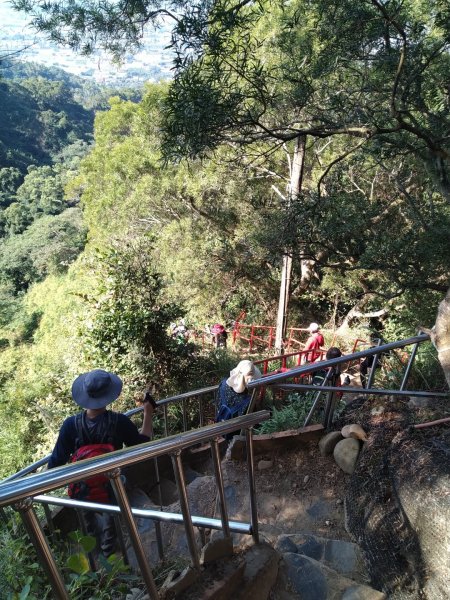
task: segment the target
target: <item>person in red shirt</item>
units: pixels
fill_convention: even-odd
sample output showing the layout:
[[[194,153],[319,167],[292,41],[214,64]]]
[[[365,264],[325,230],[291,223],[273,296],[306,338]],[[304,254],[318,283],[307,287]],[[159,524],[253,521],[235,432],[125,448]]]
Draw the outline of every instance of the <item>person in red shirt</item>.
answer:
[[[302,364],[309,362],[315,362],[321,357],[321,353],[317,351],[324,345],[324,338],[320,331],[320,326],[314,322],[309,325],[308,330],[310,332],[310,336],[307,341],[303,349],[304,353],[302,357]]]

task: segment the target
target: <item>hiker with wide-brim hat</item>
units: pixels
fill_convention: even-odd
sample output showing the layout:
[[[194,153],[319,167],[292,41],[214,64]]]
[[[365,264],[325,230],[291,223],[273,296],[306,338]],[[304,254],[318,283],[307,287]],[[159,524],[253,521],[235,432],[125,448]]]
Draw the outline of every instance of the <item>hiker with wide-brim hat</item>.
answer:
[[[62,425],[54,448],[48,463],[49,469],[63,465],[70,461],[88,458],[107,452],[121,449],[125,446],[132,446],[149,441],[152,434],[152,421],[154,409],[156,405],[152,397],[148,393],[143,396],[143,423],[140,431],[127,416],[107,409],[107,406],[120,396],[123,385],[122,380],[115,374],[102,369],[96,369],[80,375],[74,380],[72,387],[72,397],[76,404],[85,409],[80,413],[66,418]],[[115,530],[112,516],[87,510],[84,514],[89,533],[99,538],[101,550],[108,557],[115,549]],[[100,495],[102,491],[100,484],[93,484],[94,477],[77,483],[68,487],[71,497],[92,501],[108,502],[108,497],[92,498],[96,494]]]

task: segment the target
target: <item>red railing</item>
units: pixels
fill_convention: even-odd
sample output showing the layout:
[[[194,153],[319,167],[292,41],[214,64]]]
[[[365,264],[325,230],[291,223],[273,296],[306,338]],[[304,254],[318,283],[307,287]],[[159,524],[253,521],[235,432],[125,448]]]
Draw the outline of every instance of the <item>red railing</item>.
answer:
[[[253,324],[251,325],[244,324],[237,321],[232,332],[232,343],[234,347],[237,342],[248,342],[248,353],[256,349],[267,348],[269,351],[274,345],[275,340],[276,328],[272,326],[258,325]],[[288,353],[292,350],[300,350],[304,347],[307,337],[311,334],[307,328],[298,328],[292,327],[289,328],[287,337],[284,342],[284,350]],[[328,330],[322,330],[326,334],[332,334],[332,341],[326,345],[333,346],[336,338],[336,333]],[[303,339],[296,339],[302,337]]]
[[[236,322],[232,333],[232,339],[233,347],[237,341],[241,341],[248,342],[249,346],[249,352],[252,352],[254,348],[263,346],[269,349],[273,347],[275,339],[275,327],[262,325],[248,325]]]
[[[251,354],[253,351],[265,349],[270,350],[274,347],[275,342],[276,328],[272,326],[253,324],[244,324],[236,321],[228,340],[234,348],[238,343],[243,344],[247,343],[249,348],[245,349]],[[300,352],[304,346],[307,338],[311,332],[306,328],[299,328],[291,327],[288,331],[288,335],[284,342],[284,350],[288,353],[293,350]],[[187,339],[199,345],[204,349],[214,345],[214,340],[212,335],[205,331],[192,329],[187,332]],[[324,334],[333,334],[332,339],[328,346],[334,345],[336,336],[334,332],[323,330]],[[304,340],[298,339],[300,336]]]
[[[280,355],[254,361],[254,364],[258,366],[262,364],[262,368],[259,367],[263,375],[283,370],[283,371],[301,365],[303,356],[310,353],[310,351],[300,351],[292,353]],[[326,353],[326,350],[315,350],[320,356],[321,361],[323,357]],[[269,370],[269,365],[274,364],[280,364],[274,369]]]
[[[351,352],[354,353],[356,352],[356,348],[359,346],[364,345],[370,345],[370,342],[367,341],[363,339],[358,338],[356,339],[355,339]]]

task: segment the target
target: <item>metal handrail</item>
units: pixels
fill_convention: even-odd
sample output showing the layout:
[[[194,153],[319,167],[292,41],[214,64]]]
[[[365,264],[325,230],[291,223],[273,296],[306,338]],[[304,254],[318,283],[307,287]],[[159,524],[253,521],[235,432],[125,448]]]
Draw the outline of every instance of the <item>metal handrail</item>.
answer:
[[[388,351],[429,340],[430,336],[424,332],[423,334],[395,342],[388,343],[355,353],[344,355],[340,357],[315,363],[310,363],[299,367],[295,367],[285,372],[267,376],[262,379],[255,379],[247,384],[248,389],[253,389],[261,387],[265,387],[272,384],[284,381],[293,377],[298,377],[312,373],[317,370],[324,370],[331,367],[369,356],[377,355]]]
[[[209,526],[219,528],[226,537],[236,527],[239,531],[252,534],[255,542],[259,541],[252,438],[252,427],[269,418],[269,411],[260,411],[206,427],[124,449],[94,458],[66,465],[11,481],[0,483],[0,507],[12,505],[19,513],[38,555],[42,568],[46,573],[53,590],[53,596],[58,600],[70,600],[63,580],[33,506],[33,502],[42,502],[45,508],[50,504],[61,504],[62,500],[41,495],[42,493],[54,490],[70,483],[102,473],[107,473],[117,502],[117,508],[92,503],[74,502],[75,506],[87,510],[97,510],[119,514],[128,531],[140,570],[151,600],[157,600],[159,596],[134,517],[139,515],[156,520],[155,526],[162,520],[174,520],[184,525],[193,568],[200,570],[200,560],[194,533],[194,525],[202,527]],[[170,454],[179,495],[181,515],[162,516],[162,512],[142,509],[133,509],[130,505],[120,473],[122,468],[150,459],[154,459],[164,454]],[[250,524],[231,523],[228,518],[220,461],[218,457],[217,439],[242,428],[246,431],[250,510]],[[181,456],[182,449],[206,442],[210,442],[215,464],[215,479],[218,489],[221,519],[211,520],[191,515],[189,506]]]
[[[282,382],[288,379],[312,373],[317,370],[322,370],[369,356],[376,355],[380,353],[414,344],[414,357],[419,343],[430,340],[430,336],[424,332],[417,336],[352,353],[330,360],[323,360],[318,363],[311,363],[290,369],[286,372],[273,375],[265,375],[263,380],[256,380],[248,384],[249,389],[269,386],[274,383]],[[200,397],[217,391],[219,385],[214,385],[161,399],[156,402],[157,407],[163,407],[166,412],[168,404],[184,401],[194,397]],[[33,472],[47,463],[51,455],[45,457],[4,479],[3,482],[11,481]],[[410,361],[402,383],[401,390],[406,392],[402,395],[409,394],[405,389],[405,380],[411,368],[412,361]],[[143,407],[138,407],[125,412],[125,416],[131,416],[142,411]],[[367,394],[372,392],[366,388],[351,388],[349,391]],[[284,356],[289,357],[299,353],[289,353]],[[384,393],[392,393],[392,390],[385,390]],[[340,391],[348,391],[343,386]],[[255,361],[256,364],[264,361]],[[305,390],[310,388],[304,387]],[[380,393],[376,391],[372,393]]]
[[[157,408],[162,407],[165,409],[168,404],[180,402],[187,400],[194,397],[199,397],[210,394],[212,392],[216,392],[219,386],[215,385],[184,393],[175,395],[156,401]],[[39,468],[47,464],[52,454],[49,454],[44,457],[2,480],[2,483],[20,478],[34,472]],[[142,411],[144,407],[140,406],[129,410],[124,413],[126,416],[130,417]]]
[[[438,392],[405,390],[406,385],[418,348],[419,344],[430,339],[429,334],[421,333],[417,336],[396,342],[382,344],[378,342],[377,346],[361,351],[349,354],[333,359],[307,364],[301,367],[292,368],[287,371],[267,376],[249,383],[247,387],[253,391],[251,409],[254,405],[257,391],[269,388],[282,390],[284,392],[292,391],[301,392],[312,391],[316,392],[309,412],[304,422],[304,426],[308,425],[314,413],[317,409],[320,396],[326,392],[328,397],[324,411],[323,425],[326,429],[332,424],[336,407],[337,395],[345,393],[368,395],[384,395],[406,397],[410,396],[444,398],[448,397],[448,392]],[[409,345],[413,346],[399,390],[375,388],[373,386],[374,374],[378,359],[380,355]],[[368,356],[374,356],[369,379],[366,387],[343,386],[329,383],[329,377],[333,372],[336,365],[349,364],[354,361]],[[319,385],[305,381],[301,384],[298,380],[306,375],[313,373],[318,370],[328,371],[324,381]],[[296,383],[285,383],[292,378],[296,378]]]
[[[69,498],[43,495],[38,495],[33,497],[33,501],[37,502],[44,505],[49,505],[77,509],[91,510],[116,515],[120,514],[120,508],[116,505],[108,505],[90,502],[75,500]],[[144,518],[170,523],[183,524],[183,517],[181,514],[152,509],[136,508],[131,508],[134,517],[139,518]],[[213,529],[218,530],[222,530],[222,523],[220,519],[191,515],[192,523],[195,527]],[[228,520],[228,525],[231,532],[250,535],[252,532],[251,524],[239,521]]]
[[[254,459],[252,441],[252,427],[270,417],[269,411],[260,411],[215,424],[117,451],[95,458],[63,466],[24,477],[25,471],[44,465],[48,456],[0,483],[0,507],[12,505],[20,514],[40,557],[41,562],[52,584],[55,597],[67,600],[67,595],[62,578],[55,563],[32,506],[33,502],[42,503],[47,510],[49,504],[74,507],[87,510],[100,510],[115,514],[120,513],[129,531],[141,572],[152,599],[157,598],[157,592],[133,518],[139,516],[153,519],[158,523],[165,520],[184,524],[193,566],[198,569],[199,558],[194,539],[193,526],[221,529],[226,537],[231,530],[249,533],[258,541],[258,525],[254,479]],[[150,459],[155,459],[164,454],[170,454],[180,497],[181,514],[169,513],[147,509],[137,509],[130,507],[120,476],[120,469]],[[430,339],[429,335],[423,334],[407,339],[382,345],[332,359],[308,364],[250,382],[247,387],[253,391],[252,398],[253,403],[258,388],[271,386],[289,389],[326,389],[320,386],[283,383],[288,380],[370,356],[374,356],[413,344],[414,346],[400,390],[388,390],[334,386],[328,386],[327,423],[332,421],[334,392],[392,394],[405,395],[409,394],[443,396],[448,394],[432,392],[409,392],[404,389],[418,345]],[[249,481],[251,520],[249,524],[229,521],[227,513],[217,441],[221,437],[240,429],[246,432]],[[181,451],[193,445],[210,442],[215,471],[215,477],[218,488],[221,520],[190,515],[181,460]],[[42,495],[48,492],[80,480],[107,472],[119,506],[88,503]],[[173,396],[156,402],[166,410],[167,405],[173,402],[184,402],[193,397],[201,397],[218,389],[217,385]],[[129,416],[141,411],[141,406],[125,413]]]
[[[206,387],[195,390],[172,396],[156,401],[157,407],[163,406],[172,403],[174,403],[189,399],[192,397],[206,395],[217,390],[219,386],[217,385]],[[138,407],[130,410],[125,413],[128,417],[142,410],[142,407]]]
[[[286,391],[290,390],[295,391],[320,391],[357,394],[374,395],[384,395],[405,397],[409,397],[413,392],[415,396],[427,398],[429,397],[444,398],[448,397],[448,392],[432,392],[401,390],[378,388],[365,388],[349,386],[335,386],[325,385],[303,384],[273,384],[272,387],[281,389]]]
[[[190,446],[208,441],[214,438],[223,436],[239,429],[245,429],[253,426],[269,418],[269,411],[261,411],[230,420],[217,423],[195,430],[119,450],[97,457],[65,465],[37,473],[15,480],[0,483],[0,507],[5,506],[34,495],[42,494],[85,478],[112,470],[129,466],[139,462],[176,451],[180,451]]]

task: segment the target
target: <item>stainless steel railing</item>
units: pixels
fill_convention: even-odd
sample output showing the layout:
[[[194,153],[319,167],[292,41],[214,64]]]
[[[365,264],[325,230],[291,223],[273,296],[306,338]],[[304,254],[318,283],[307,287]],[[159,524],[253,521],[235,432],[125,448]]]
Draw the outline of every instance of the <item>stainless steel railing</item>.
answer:
[[[273,375],[266,375],[263,379],[252,382],[248,387],[252,389],[281,386],[286,391],[290,390],[305,391],[311,390],[316,391],[314,409],[321,394],[325,392],[329,394],[328,404],[333,404],[335,399],[330,395],[339,392],[349,392],[362,395],[377,394],[383,394],[403,396],[413,395],[418,396],[430,396],[445,397],[447,394],[406,390],[406,386],[419,345],[430,340],[429,334],[421,333],[420,335],[395,342],[381,345],[334,359],[317,362],[293,368],[286,372]],[[338,390],[329,385],[326,380],[322,386],[295,383],[285,384],[287,380],[313,373],[318,370],[326,370],[336,366],[357,361],[368,356],[373,356],[377,357],[383,353],[413,345],[399,390],[372,388],[375,365],[372,366],[367,388],[340,386]],[[156,402],[157,406],[163,409],[164,432],[167,437],[169,432],[168,423],[168,405],[182,403],[182,415],[183,431],[188,431],[187,402],[195,398],[199,399],[198,418],[198,424],[201,428],[205,423],[204,405],[205,397],[214,399],[219,385],[215,385],[164,398]],[[8,477],[5,481],[15,479],[36,471],[48,462],[50,455],[47,456]],[[124,413],[130,417],[142,411],[142,407],[137,407]],[[328,421],[325,426],[330,425],[333,414],[329,411]],[[257,396],[255,395],[248,412],[253,409]],[[305,426],[309,423],[313,415],[312,412],[305,421]]]
[[[200,565],[193,527],[220,528],[227,537],[232,530],[251,534],[255,541],[259,540],[252,439],[252,428],[269,417],[268,411],[261,411],[167,438],[116,451],[109,454],[0,483],[0,508],[11,506],[19,513],[35,548],[40,562],[51,584],[54,597],[60,600],[69,600],[65,584],[33,505],[37,503],[73,506],[85,510],[97,510],[119,514],[127,529],[143,578],[151,599],[157,600],[158,594],[134,517],[139,516],[153,519],[157,521],[169,520],[184,524],[193,567],[198,569]],[[170,514],[152,510],[134,509],[130,506],[121,476],[121,468],[155,458],[168,453],[171,457],[180,501],[181,515]],[[221,466],[218,451],[218,439],[237,430],[242,429],[246,432],[248,481],[250,493],[250,523],[229,522]],[[181,453],[183,449],[208,442],[211,447],[221,516],[220,520],[191,515],[182,465]],[[118,506],[103,505],[47,496],[47,493],[72,483],[105,472],[110,479]]]
[[[402,340],[381,345],[361,351],[349,354],[336,358],[308,364],[299,367],[295,367],[286,372],[266,376],[264,379],[254,380],[247,385],[250,390],[259,387],[281,382],[287,379],[312,373],[317,370],[322,370],[331,367],[355,361],[365,357],[379,355],[397,349],[412,345],[414,346],[430,339],[429,335],[424,333],[420,335]]]
[[[173,404],[182,403],[182,413],[183,431],[188,431],[187,404],[188,401],[195,398],[199,398],[199,408],[198,423],[201,428],[205,423],[204,398],[209,397],[211,402],[215,400],[215,394],[219,386],[215,385],[172,396],[156,401],[157,407],[163,409],[164,432],[167,438],[169,432],[168,423],[169,419],[168,414],[168,405]],[[46,465],[50,458],[50,454],[2,480],[4,482],[16,479],[35,472],[40,468]],[[143,407],[138,407],[125,412],[125,415],[130,417],[138,413],[143,411]]]
[[[269,387],[278,388],[288,391],[316,391],[311,410],[307,416],[304,425],[309,423],[318,405],[319,396],[326,392],[328,396],[324,412],[324,426],[329,427],[333,420],[333,415],[336,404],[336,393],[349,393],[361,395],[376,395],[439,397],[447,397],[448,393],[409,390],[405,389],[419,345],[430,340],[430,335],[423,333],[416,336],[395,342],[380,344],[372,348],[331,359],[292,368],[285,372],[265,376],[264,378],[250,382],[247,387],[253,391],[251,406],[249,408],[250,413],[256,401],[258,389]],[[354,362],[369,356],[374,356],[374,360],[372,365],[367,387],[341,386],[331,386],[326,376],[322,385],[315,385],[307,383],[285,383],[291,379],[299,379],[316,371],[327,371],[327,375],[333,367]],[[412,348],[399,389],[372,388],[377,360],[380,355],[412,345]]]
[[[64,466],[25,477],[29,473],[44,465],[49,457],[44,458],[0,483],[0,512],[4,506],[14,506],[20,513],[51,582],[56,598],[67,598],[67,593],[33,508],[33,503],[39,502],[48,509],[49,505],[70,506],[87,510],[100,510],[114,514],[120,514],[126,523],[146,585],[152,598],[157,598],[157,593],[151,573],[145,558],[133,517],[151,518],[156,522],[166,521],[184,523],[193,566],[197,568],[199,561],[192,527],[205,527],[222,530],[225,536],[232,531],[248,533],[258,539],[258,524],[255,495],[252,435],[252,427],[270,416],[267,411],[251,414],[260,388],[270,387],[301,391],[313,390],[317,392],[316,400],[306,422],[310,419],[319,395],[324,392],[328,394],[324,420],[324,426],[330,425],[333,418],[335,392],[347,392],[360,395],[377,394],[447,397],[448,393],[414,391],[405,389],[419,345],[430,339],[426,333],[400,341],[384,344],[337,358],[308,364],[256,380],[247,386],[253,391],[252,401],[247,415],[230,421],[219,423],[188,432],[187,402],[196,397],[200,398],[198,423],[204,424],[202,401],[208,395],[215,394],[219,386],[212,386],[174,396],[158,401],[157,405],[163,408],[165,433],[167,433],[167,407],[174,402],[182,402],[184,433],[134,447],[114,452],[96,459]],[[156,459],[163,454],[170,454],[180,497],[181,514],[177,514],[130,507],[120,477],[120,468],[152,458]],[[336,366],[357,361],[368,356],[377,356],[406,346],[413,346],[399,389],[373,388],[373,377],[369,377],[367,388],[329,385],[327,378],[321,387],[307,383],[298,383],[298,379],[319,370],[329,370]],[[245,431],[248,447],[247,455],[251,504],[250,508],[251,518],[248,524],[228,520],[218,448],[217,438],[238,429]],[[181,462],[181,449],[205,442],[210,443],[219,498],[220,520],[190,514]],[[45,495],[50,491],[92,475],[105,472],[109,474],[118,504],[114,505],[99,505]],[[141,411],[140,407],[125,413],[130,416]],[[288,383],[292,378],[297,382]]]

